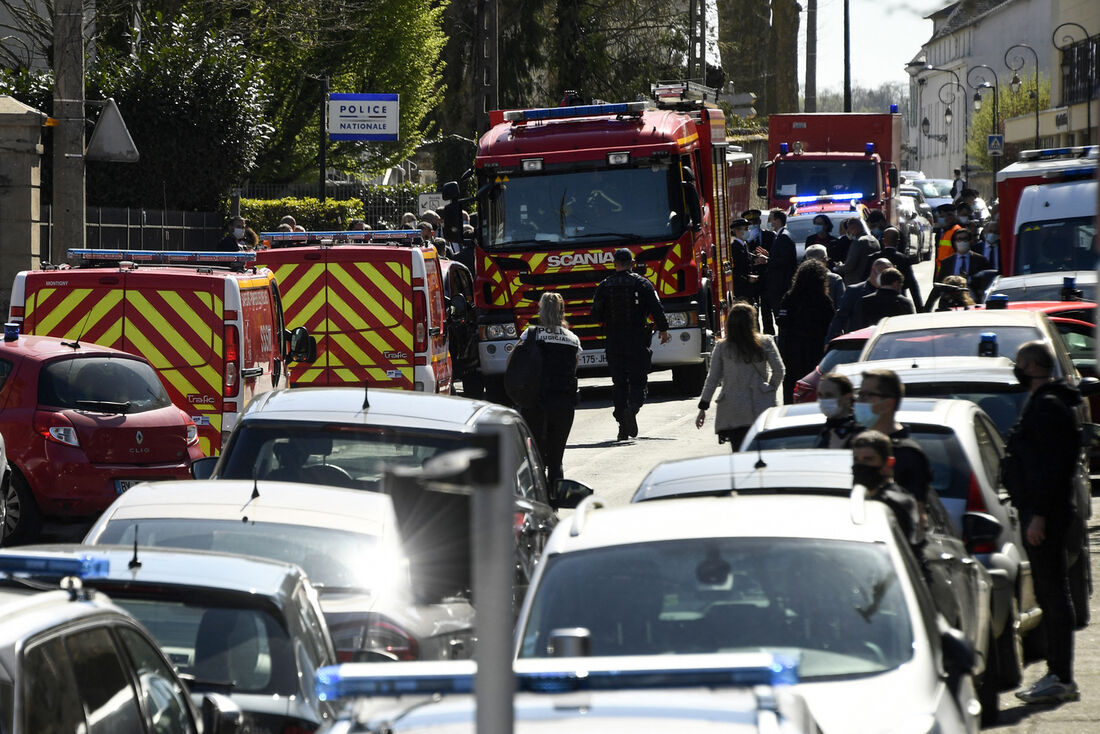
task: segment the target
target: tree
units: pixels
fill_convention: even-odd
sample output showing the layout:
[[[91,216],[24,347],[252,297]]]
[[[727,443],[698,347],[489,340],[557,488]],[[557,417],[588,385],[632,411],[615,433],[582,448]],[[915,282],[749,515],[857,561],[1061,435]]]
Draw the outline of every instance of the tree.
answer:
[[[988,92],[982,95],[983,102],[981,110],[971,113],[967,144],[967,151],[972,169],[993,170],[993,161],[987,153],[987,136],[993,132],[993,114],[992,93]],[[1015,94],[1008,85],[998,87],[998,104],[1000,120],[997,129],[998,134],[1004,132],[1004,120],[1014,117],[1035,115],[1036,106],[1035,97],[1036,83],[1034,75],[1022,80],[1020,88]],[[1050,105],[1050,81],[1040,75],[1038,82],[1038,106],[1040,110],[1048,109]],[[999,165],[1004,165],[1003,161],[1015,159],[1009,155],[1015,151],[1006,150]],[[1020,147],[1025,150],[1033,146],[1030,137],[1027,143]]]

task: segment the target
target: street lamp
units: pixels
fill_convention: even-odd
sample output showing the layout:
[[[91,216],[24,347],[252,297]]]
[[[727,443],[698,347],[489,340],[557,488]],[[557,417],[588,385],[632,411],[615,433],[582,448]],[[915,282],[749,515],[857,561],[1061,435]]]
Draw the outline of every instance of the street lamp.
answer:
[[[952,110],[947,106],[944,116],[945,124],[950,125],[953,118]]]
[[[1017,43],[1007,49],[1003,58],[1007,68],[1013,71],[1013,77],[1010,83],[1010,87],[1015,95],[1021,88],[1021,80],[1018,73],[1023,67],[1026,61],[1022,56],[1018,54],[1012,57],[1012,63],[1008,58],[1014,49],[1025,49],[1033,55],[1035,66],[1035,87],[1033,91],[1035,102],[1035,130],[1034,147],[1038,150],[1040,146],[1039,135],[1039,116],[1038,55],[1034,48],[1024,43]]]
[[[981,89],[991,89],[993,96],[992,134],[996,135],[1000,132],[999,109],[999,94],[998,90],[999,80],[994,69],[983,63],[970,68],[967,73],[967,83],[975,90],[973,100],[973,107],[976,112],[980,111],[982,104]],[[999,156],[992,156],[994,173],[996,173]]]
[[[942,143],[947,141],[947,134],[930,134],[930,122],[928,118],[924,117],[920,126],[922,132],[924,136]]]
[[[935,71],[949,73],[954,77],[954,81],[948,81],[939,88],[938,95],[940,99],[947,107],[944,118],[946,123],[950,125],[953,116],[950,107],[955,101],[955,95],[952,91],[949,99],[944,99],[944,89],[952,84],[965,94],[965,89],[957,72],[948,68],[937,67],[932,65],[926,65],[915,72],[919,75]],[[964,176],[968,176],[969,170],[968,152],[966,142],[969,129],[968,106],[963,104],[964,119],[962,141],[962,147],[964,155]],[[945,142],[947,138],[945,134],[943,138]],[[928,137],[936,138],[936,136],[929,135]]]
[[[1066,54],[1067,50],[1077,43],[1068,32],[1062,38],[1063,45],[1059,45],[1056,40],[1059,31],[1068,26],[1078,29],[1083,34],[1088,56],[1087,61],[1087,77],[1088,97],[1086,101],[1086,113],[1087,117],[1086,140],[1087,144],[1091,144],[1092,138],[1091,107],[1094,94],[1095,81],[1094,77],[1095,73],[1094,45],[1091,41],[1091,36],[1083,26],[1074,22],[1064,22],[1053,31],[1051,40],[1054,47],[1062,53],[1061,67],[1063,84],[1062,91],[1064,104],[1065,88],[1065,82],[1069,77],[1072,67]],[[1078,57],[1075,51],[1074,58]]]

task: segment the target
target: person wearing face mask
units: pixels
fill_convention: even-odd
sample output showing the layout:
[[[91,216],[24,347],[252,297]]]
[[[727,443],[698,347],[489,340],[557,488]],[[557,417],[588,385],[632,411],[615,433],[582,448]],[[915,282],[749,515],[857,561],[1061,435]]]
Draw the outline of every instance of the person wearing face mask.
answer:
[[[813,220],[814,230],[807,238],[805,242],[805,250],[815,245],[822,245],[827,251],[830,243],[835,239],[831,234],[833,227],[831,219],[826,214],[817,214]]]
[[[1074,507],[1074,477],[1080,457],[1081,438],[1077,410],[1083,400],[1079,390],[1054,374],[1055,356],[1049,345],[1041,341],[1031,341],[1019,346],[1013,374],[1030,393],[1007,440],[1005,457],[1001,466],[1001,478],[1019,515],[1032,572],[1037,600],[1042,611],[1042,626],[1030,634],[1040,633],[1046,637],[1048,673],[1031,686],[1015,694],[1026,703],[1056,703],[1079,699],[1079,691],[1073,677],[1073,635],[1077,622],[1067,575],[1067,547],[1081,543],[1081,538],[1070,540],[1082,523]]]
[[[997,219],[993,219],[985,225],[982,231],[980,250],[989,262],[991,268],[1000,271],[1000,250],[999,223]],[[975,246],[975,250],[980,249]]]
[[[894,476],[897,482],[915,498],[922,508],[931,490],[932,473],[931,466],[926,454],[917,442],[910,437],[909,429],[896,420],[896,414],[904,394],[904,388],[896,373],[890,370],[874,369],[862,372],[862,380],[854,406],[854,418],[864,428],[879,431],[890,438],[895,459]]]
[[[870,232],[873,237],[880,242],[880,247],[883,234],[888,225],[886,218],[880,210],[870,210],[867,216],[867,221]]]
[[[863,297],[872,293],[878,288],[880,274],[893,265],[887,258],[877,258],[871,266],[871,274],[866,280],[846,288],[835,315],[832,320],[827,331],[825,340],[826,344],[836,336],[861,328],[862,322],[862,301]]]
[[[259,237],[252,229],[247,227],[246,219],[238,216],[228,222],[227,232],[219,242],[216,249],[223,252],[237,252],[255,249],[259,242]]]
[[[761,211],[757,209],[743,211],[741,215],[749,224],[744,237],[750,260],[751,274],[756,276],[749,296],[746,300],[755,307],[763,333],[774,335],[775,331],[773,316],[764,299],[764,282],[771,245],[774,240],[775,233],[761,229]]]
[[[955,233],[961,228],[955,220],[955,204],[945,203],[936,208],[936,228],[939,233],[936,249],[936,269],[945,258],[953,254],[952,239]]]
[[[922,559],[925,537],[919,504],[912,495],[896,482],[893,475],[896,464],[892,443],[889,437],[879,431],[869,430],[856,435],[851,442],[853,459],[853,486],[862,485],[866,490],[866,498],[882,502],[891,508],[903,533],[918,559]]]
[[[840,236],[832,240],[826,247],[829,266],[835,272],[842,263],[847,259],[850,248],[853,242],[864,233],[862,221],[858,218],[852,217],[843,221],[840,228]]]
[[[855,420],[853,412],[854,400],[854,389],[850,380],[845,376],[834,372],[822,376],[819,382],[817,395],[819,408],[826,420],[815,444],[815,448],[831,449],[836,448],[849,448],[852,439],[864,429]]]
[[[969,283],[973,275],[991,268],[990,262],[982,255],[972,251],[973,237],[968,229],[957,228],[951,241],[955,252],[941,262],[934,278],[935,282],[942,282],[947,275],[957,275],[966,278]]]

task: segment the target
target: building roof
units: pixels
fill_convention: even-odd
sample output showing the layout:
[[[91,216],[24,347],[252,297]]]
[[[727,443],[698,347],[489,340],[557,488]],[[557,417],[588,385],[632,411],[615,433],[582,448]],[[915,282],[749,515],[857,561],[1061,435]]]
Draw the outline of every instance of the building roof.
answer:
[[[976,22],[982,17],[1001,6],[1015,1],[1013,0],[963,0],[960,2],[954,3],[926,17],[934,20],[934,22],[942,20],[942,24],[938,23],[929,42],[951,34]]]

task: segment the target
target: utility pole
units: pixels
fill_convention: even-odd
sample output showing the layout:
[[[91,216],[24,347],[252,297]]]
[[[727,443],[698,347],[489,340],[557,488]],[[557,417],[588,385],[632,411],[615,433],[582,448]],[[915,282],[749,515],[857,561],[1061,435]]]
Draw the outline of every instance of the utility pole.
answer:
[[[807,0],[807,28],[804,109],[805,113],[812,113],[817,111],[816,89],[817,23],[817,0]]]
[[[844,112],[852,112],[851,74],[850,37],[850,19],[849,8],[850,0],[844,0],[843,5],[843,18],[844,30],[843,34],[844,42]]]
[[[499,71],[498,40],[499,25],[498,0],[477,0],[477,27],[475,53],[475,78],[474,91],[475,105],[474,116],[478,135],[489,130],[489,111],[499,108]]]
[[[60,243],[61,249],[85,247],[86,206],[84,153],[85,149],[84,62],[83,13],[81,0],[56,0],[54,6],[53,29],[55,89],[53,103],[53,115],[59,122],[53,136],[53,184],[52,207],[53,231],[50,242]]]
[[[328,134],[326,127],[326,109],[328,101],[329,87],[329,77],[325,75],[320,78],[321,90],[321,97],[319,107],[319,199],[322,204],[326,201],[326,181]]]
[[[689,7],[689,53],[687,73],[687,78],[706,85],[706,23],[705,0],[690,0]]]

